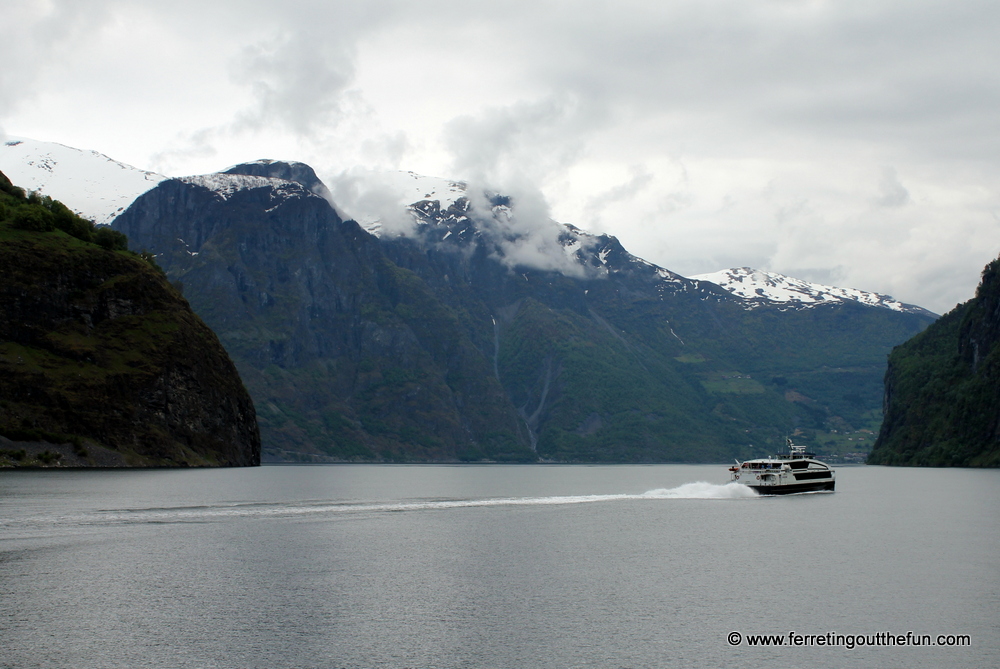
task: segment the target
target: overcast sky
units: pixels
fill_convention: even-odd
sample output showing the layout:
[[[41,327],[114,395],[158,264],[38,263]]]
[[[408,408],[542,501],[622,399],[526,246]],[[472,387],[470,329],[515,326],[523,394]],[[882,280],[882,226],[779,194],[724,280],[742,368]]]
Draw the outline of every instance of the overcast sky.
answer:
[[[747,265],[824,283],[883,292],[941,313],[972,296],[982,269],[1000,250],[1000,2],[905,0],[809,0],[481,1],[391,0],[134,2],[130,0],[0,0],[0,132],[97,150],[126,163],[176,176],[216,171],[237,162],[264,157],[307,161],[330,183],[347,170],[382,168],[460,179],[526,194],[560,221],[615,235],[635,254],[685,275]]]

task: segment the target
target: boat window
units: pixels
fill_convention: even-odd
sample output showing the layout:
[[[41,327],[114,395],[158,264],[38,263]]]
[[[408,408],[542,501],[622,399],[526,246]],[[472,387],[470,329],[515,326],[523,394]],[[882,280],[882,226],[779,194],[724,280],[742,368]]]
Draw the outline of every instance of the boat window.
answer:
[[[804,461],[793,461],[789,463],[791,469],[795,470],[800,469],[805,469],[808,467],[809,463],[803,460]]]
[[[813,471],[809,472],[795,473],[793,477],[797,480],[808,480],[817,479],[832,478],[830,471]]]

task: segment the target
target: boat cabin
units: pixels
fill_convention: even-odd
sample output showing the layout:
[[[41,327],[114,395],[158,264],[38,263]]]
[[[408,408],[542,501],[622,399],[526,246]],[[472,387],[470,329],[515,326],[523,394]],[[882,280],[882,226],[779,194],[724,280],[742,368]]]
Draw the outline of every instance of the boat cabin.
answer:
[[[740,469],[747,470],[779,470],[786,466],[792,470],[813,469],[826,470],[830,469],[827,465],[819,461],[810,459],[761,459],[746,461],[741,464]],[[783,456],[775,456],[779,458]]]

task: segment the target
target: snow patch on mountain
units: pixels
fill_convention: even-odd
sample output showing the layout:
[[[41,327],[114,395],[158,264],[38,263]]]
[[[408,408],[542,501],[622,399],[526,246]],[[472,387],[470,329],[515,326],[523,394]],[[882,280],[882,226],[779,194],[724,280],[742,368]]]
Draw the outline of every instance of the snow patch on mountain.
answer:
[[[744,300],[747,309],[772,303],[795,309],[848,301],[896,311],[931,314],[926,310],[878,293],[816,284],[774,273],[744,267],[693,276],[690,280],[626,252],[612,236],[597,235],[548,219],[546,208],[530,207],[494,193],[469,193],[465,182],[400,171],[381,171],[356,168],[332,180],[333,197],[325,188],[319,194],[297,182],[274,177],[223,173],[184,177],[180,181],[207,188],[225,201],[242,190],[269,188],[271,200],[319,196],[341,205],[336,208],[375,236],[421,236],[437,243],[464,244],[473,239],[489,240],[504,264],[565,273],[569,276],[598,277],[625,272],[655,275],[661,296],[681,290],[718,294],[714,288],[698,287],[701,282],[711,283]],[[100,224],[109,224],[136,199],[169,177],[127,165],[98,152],[77,149],[60,144],[7,136],[0,144],[0,168],[16,186],[60,200],[77,213]],[[248,164],[269,166],[276,161],[263,160]],[[427,238],[430,228],[439,231]]]
[[[389,182],[397,186],[405,199],[410,204],[421,201],[437,201],[441,209],[447,209],[466,194],[466,184],[463,182],[434,177],[419,175],[412,172],[400,172],[388,173]]]
[[[717,272],[692,276],[694,280],[711,282],[748,301],[748,309],[765,302],[787,304],[791,306],[804,307],[850,301],[854,301],[867,306],[885,308],[900,312],[927,312],[922,308],[903,303],[887,295],[850,288],[842,288],[813,283],[776,273],[743,267],[723,270]]]
[[[420,203],[436,203],[439,210],[447,210],[466,194],[466,186],[464,182],[420,175],[410,171],[387,171],[356,168],[327,180],[337,205],[367,231],[375,236],[406,234],[412,232]]]
[[[86,151],[55,143],[10,136],[0,146],[0,169],[16,186],[48,196],[60,201],[76,213],[99,224],[108,224],[141,195],[169,177],[122,163],[96,151]]]
[[[308,191],[299,183],[272,177],[253,176],[237,174],[215,173],[211,174],[183,177],[179,181],[203,187],[212,191],[223,200],[229,200],[235,193],[245,190],[265,188],[271,189],[270,196],[272,200],[314,196],[321,197]]]

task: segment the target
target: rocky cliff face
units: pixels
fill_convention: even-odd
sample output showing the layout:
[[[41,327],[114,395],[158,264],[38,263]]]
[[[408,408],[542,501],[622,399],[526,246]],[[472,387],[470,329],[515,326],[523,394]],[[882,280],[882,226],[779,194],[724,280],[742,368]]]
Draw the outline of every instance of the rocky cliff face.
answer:
[[[454,460],[468,459],[521,460],[532,458],[527,432],[491,371],[492,365],[456,324],[464,317],[442,304],[419,278],[385,258],[378,241],[350,221],[342,221],[327,201],[304,184],[270,176],[310,177],[277,164],[260,162],[208,177],[167,181],[137,200],[115,223],[137,246],[153,249],[172,280],[182,282],[194,309],[212,326],[234,359],[257,403],[267,454],[273,459]]]
[[[959,334],[959,354],[973,372],[978,372],[1000,341],[1000,261],[995,261],[984,269],[981,283],[977,289],[977,293],[962,324]]]
[[[406,236],[375,237],[340,217],[319,192],[311,172],[270,161],[260,161],[219,174],[168,181],[140,197],[114,224],[139,248],[154,250],[171,279],[182,283],[195,311],[220,335],[257,403],[266,454],[273,459],[399,460],[718,461],[776,448],[790,432],[821,452],[823,431],[863,422],[880,401],[884,358],[892,346],[922,329],[932,319],[924,314],[895,312],[848,302],[797,310],[781,305],[746,306],[746,302],[711,283],[686,279],[629,254],[613,237],[591,235],[555,223],[543,230],[510,224],[511,202],[497,196],[478,212],[461,196],[443,206],[432,200],[413,204],[416,230]],[[520,260],[537,251],[546,253],[544,268]]]
[[[948,313],[922,333],[893,350],[885,377],[884,419],[878,439],[868,461],[872,464],[939,466],[1000,466],[1000,312],[1000,259],[986,266],[975,298]]]
[[[332,197],[327,187],[318,177],[312,167],[303,163],[262,159],[253,162],[237,165],[224,170],[221,174],[245,175],[272,178],[296,183],[302,186],[309,192],[331,201]]]
[[[41,451],[48,454],[41,464],[164,466],[173,465],[254,465],[260,463],[260,443],[253,404],[219,341],[160,272],[132,252],[109,250],[58,231],[19,230],[12,222],[35,205],[19,200],[9,185],[0,212],[0,431],[0,458],[23,465]]]

